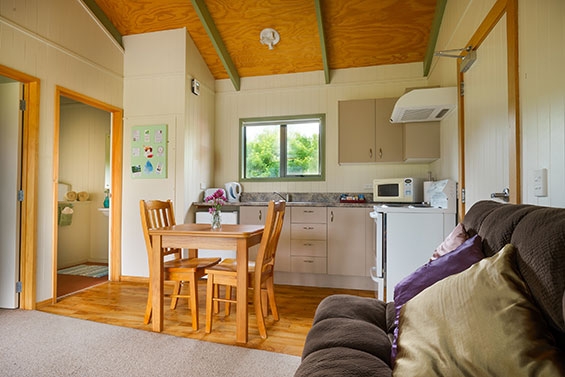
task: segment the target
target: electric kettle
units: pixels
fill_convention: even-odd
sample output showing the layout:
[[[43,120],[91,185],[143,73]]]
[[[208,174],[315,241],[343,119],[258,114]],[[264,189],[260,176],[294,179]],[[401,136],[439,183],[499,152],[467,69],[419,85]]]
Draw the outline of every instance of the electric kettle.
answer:
[[[237,182],[229,182],[225,184],[226,197],[227,195],[228,202],[239,202],[242,189],[241,185]]]

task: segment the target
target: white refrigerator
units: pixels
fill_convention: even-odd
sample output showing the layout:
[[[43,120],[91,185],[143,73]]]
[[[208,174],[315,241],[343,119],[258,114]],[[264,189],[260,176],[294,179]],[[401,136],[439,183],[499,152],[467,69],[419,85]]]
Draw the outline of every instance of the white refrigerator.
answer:
[[[376,228],[376,265],[371,270],[371,277],[377,284],[377,298],[386,302],[393,301],[395,285],[429,260],[434,250],[442,243],[445,238],[454,228],[456,219],[455,213],[449,213],[439,208],[429,208],[389,207],[375,206],[375,210],[369,215],[375,220]]]

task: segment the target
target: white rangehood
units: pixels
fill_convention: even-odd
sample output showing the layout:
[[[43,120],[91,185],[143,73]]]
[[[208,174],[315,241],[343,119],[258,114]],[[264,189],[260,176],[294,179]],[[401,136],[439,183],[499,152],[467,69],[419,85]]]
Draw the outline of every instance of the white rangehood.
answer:
[[[429,88],[415,89],[408,92],[399,98],[394,107],[390,120],[391,123],[428,122],[433,121],[440,121],[452,111],[457,105],[457,87],[442,87],[440,88]]]

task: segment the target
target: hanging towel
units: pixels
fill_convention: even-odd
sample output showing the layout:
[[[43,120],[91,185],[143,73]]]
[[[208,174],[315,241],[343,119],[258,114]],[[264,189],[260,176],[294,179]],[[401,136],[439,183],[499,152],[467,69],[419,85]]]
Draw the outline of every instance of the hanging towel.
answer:
[[[58,208],[58,225],[61,226],[67,226],[71,225],[72,221],[72,217],[73,213],[72,204],[64,203],[59,203]]]

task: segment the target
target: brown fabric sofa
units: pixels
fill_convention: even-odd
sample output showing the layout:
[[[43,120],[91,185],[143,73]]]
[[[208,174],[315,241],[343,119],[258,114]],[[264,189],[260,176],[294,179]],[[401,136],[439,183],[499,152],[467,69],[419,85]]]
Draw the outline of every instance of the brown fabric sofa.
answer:
[[[565,303],[565,209],[526,205],[503,204],[492,201],[481,201],[472,206],[464,218],[463,225],[470,237],[478,233],[482,240],[483,252],[487,258],[494,255],[508,244],[514,245],[518,273],[525,284],[534,305],[539,310],[541,321],[547,332],[541,336],[547,340],[549,349],[557,358],[558,375],[565,375],[565,325],[564,321]],[[394,303],[388,303],[375,299],[346,295],[333,295],[323,300],[318,307],[304,347],[301,364],[294,377],[311,376],[391,376],[393,372],[391,360],[391,344],[393,337],[395,313]],[[400,348],[402,353],[402,334],[403,323],[401,319],[399,327],[400,333]],[[430,362],[430,358],[421,357],[422,366]],[[511,355],[514,350],[497,350]],[[433,375],[449,375],[440,370]],[[438,360],[443,357],[440,350],[437,355]],[[517,370],[521,370],[522,365],[516,365]],[[532,375],[544,375],[536,372]],[[447,351],[456,354],[455,350]]]

